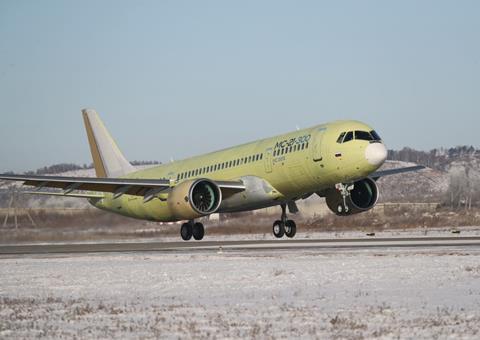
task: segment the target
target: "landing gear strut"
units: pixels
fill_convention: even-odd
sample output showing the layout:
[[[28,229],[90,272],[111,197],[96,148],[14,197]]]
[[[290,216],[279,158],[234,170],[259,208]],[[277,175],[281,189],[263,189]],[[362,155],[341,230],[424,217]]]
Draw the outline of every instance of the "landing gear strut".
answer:
[[[338,183],[335,187],[342,197],[342,203],[338,204],[337,209],[338,213],[341,214],[348,214],[349,212],[349,207],[346,201],[347,197],[351,196],[350,195],[350,192],[354,189],[354,185],[353,184],[349,185],[346,185],[342,183]]]
[[[180,233],[183,240],[186,241],[190,240],[192,237],[192,235],[195,240],[202,240],[204,236],[205,232],[204,231],[204,227],[202,223],[194,223],[194,221],[190,221],[186,223],[185,223],[181,226]]]
[[[281,219],[274,222],[273,227],[273,233],[276,238],[282,238],[285,234],[288,238],[292,238],[295,236],[296,232],[296,224],[293,220],[289,220],[287,219],[286,208],[286,204],[281,204],[282,212]]]

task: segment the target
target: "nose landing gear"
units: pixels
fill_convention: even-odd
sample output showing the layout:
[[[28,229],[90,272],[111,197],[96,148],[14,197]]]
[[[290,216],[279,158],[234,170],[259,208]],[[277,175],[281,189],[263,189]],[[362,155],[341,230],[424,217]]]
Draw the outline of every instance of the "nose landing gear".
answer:
[[[276,238],[282,238],[283,236],[287,236],[288,238],[292,238],[295,236],[296,232],[296,224],[293,220],[289,220],[287,219],[286,208],[286,204],[281,204],[282,212],[281,219],[274,222],[273,227],[273,233]]]
[[[180,233],[181,236],[184,241],[189,241],[192,237],[196,240],[202,240],[204,236],[205,232],[204,231],[204,227],[202,223],[195,223],[194,221],[190,221],[186,223],[185,223],[181,226]]]

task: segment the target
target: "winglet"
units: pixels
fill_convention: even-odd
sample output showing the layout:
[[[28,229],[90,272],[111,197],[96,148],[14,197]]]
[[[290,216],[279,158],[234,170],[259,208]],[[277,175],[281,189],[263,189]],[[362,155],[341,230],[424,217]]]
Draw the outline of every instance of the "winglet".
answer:
[[[106,178],[114,178],[122,176],[135,171],[135,169],[126,159],[119,149],[117,145],[94,109],[84,109],[82,112],[91,152],[97,177]]]

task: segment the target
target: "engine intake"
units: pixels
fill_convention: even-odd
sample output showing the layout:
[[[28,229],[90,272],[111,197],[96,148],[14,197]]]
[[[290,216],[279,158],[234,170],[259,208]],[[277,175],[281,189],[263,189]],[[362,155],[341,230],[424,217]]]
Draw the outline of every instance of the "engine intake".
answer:
[[[335,189],[328,189],[325,195],[327,205],[331,211],[340,216],[350,215],[366,211],[372,209],[376,204],[378,200],[378,188],[375,181],[369,178],[368,178],[355,182],[353,188],[348,196],[346,197],[345,202],[347,206],[345,208],[343,198],[340,192]]]
[[[198,179],[183,182],[173,188],[167,199],[167,203],[173,214],[178,220],[182,220],[193,219],[215,213],[218,209],[222,200],[222,194],[220,189],[217,184],[207,179]]]

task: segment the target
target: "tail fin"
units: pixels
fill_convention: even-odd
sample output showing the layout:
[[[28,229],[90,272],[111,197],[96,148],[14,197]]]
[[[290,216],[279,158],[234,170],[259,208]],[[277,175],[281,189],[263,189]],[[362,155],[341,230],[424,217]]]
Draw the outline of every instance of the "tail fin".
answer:
[[[135,169],[126,159],[121,152],[113,139],[94,109],[84,109],[82,112],[86,129],[89,142],[94,165],[97,177],[110,178],[120,177],[127,174],[135,171]]]

